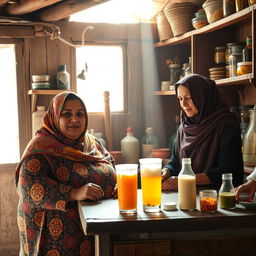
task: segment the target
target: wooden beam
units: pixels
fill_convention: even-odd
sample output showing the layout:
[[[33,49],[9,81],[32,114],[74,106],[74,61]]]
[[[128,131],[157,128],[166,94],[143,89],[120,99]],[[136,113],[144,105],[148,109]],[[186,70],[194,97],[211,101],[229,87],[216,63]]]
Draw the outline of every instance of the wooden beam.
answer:
[[[8,0],[0,0],[0,6],[1,6],[7,3],[8,2],[10,1]]]
[[[58,21],[67,17],[68,17],[73,14],[78,12],[89,8],[104,2],[110,1],[108,0],[80,0],[76,1],[72,0],[67,0],[67,1],[60,3],[53,7],[43,11],[39,14],[39,16],[42,21],[46,21],[51,22]]]
[[[63,1],[61,0],[22,0],[18,3],[9,5],[6,8],[6,12],[11,15],[21,15],[29,13],[45,7],[49,6],[58,2]],[[0,1],[4,1],[2,0],[0,0]]]
[[[34,27],[32,26],[17,26],[11,25],[13,26],[4,25],[0,25],[0,37],[3,38],[33,38],[35,35]]]

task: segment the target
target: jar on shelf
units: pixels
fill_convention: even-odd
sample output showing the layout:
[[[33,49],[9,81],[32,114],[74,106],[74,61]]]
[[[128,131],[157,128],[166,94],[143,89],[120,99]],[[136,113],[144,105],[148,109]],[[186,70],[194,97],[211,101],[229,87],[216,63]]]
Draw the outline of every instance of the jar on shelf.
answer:
[[[180,79],[184,78],[185,76],[185,72],[188,67],[189,67],[189,63],[183,63],[182,69],[181,72]]]
[[[178,80],[179,80],[181,72],[181,65],[179,64],[171,64],[169,65],[170,75],[170,79],[171,85],[175,85]]]
[[[223,0],[223,13],[224,17],[226,17],[236,12],[235,0]]]
[[[192,72],[192,60],[190,56],[189,59],[189,64],[186,70],[185,71],[185,76],[190,75]]]
[[[236,12],[238,12],[247,7],[248,7],[248,0],[235,0]]]
[[[221,46],[217,46],[219,47],[215,47],[215,49],[214,60],[215,64],[219,65],[223,65],[224,67],[225,61],[225,47]]]
[[[232,77],[237,76],[237,63],[241,61],[242,57],[242,54],[240,53],[234,53],[229,56],[229,77]]]
[[[243,145],[243,160],[245,165],[251,167],[255,167],[256,165],[256,106],[254,106],[254,108],[249,110],[250,115],[250,119],[248,127],[246,132],[244,136]]]

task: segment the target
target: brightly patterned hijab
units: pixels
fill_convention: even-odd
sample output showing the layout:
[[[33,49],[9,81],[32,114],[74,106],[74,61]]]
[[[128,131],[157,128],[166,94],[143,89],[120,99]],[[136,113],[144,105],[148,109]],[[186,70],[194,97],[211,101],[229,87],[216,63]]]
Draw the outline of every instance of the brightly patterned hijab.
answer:
[[[88,122],[88,117],[85,105],[78,95],[72,92],[62,92],[54,97],[51,102],[43,120],[43,124],[42,126],[28,144],[24,152],[20,162],[17,168],[17,174],[20,167],[25,158],[34,155],[50,155],[56,157],[61,157],[66,158],[70,160],[77,161],[83,161],[95,163],[104,163],[112,165],[111,159],[107,159],[103,153],[102,146],[99,142],[95,137],[91,135],[86,133],[87,126]],[[86,121],[85,129],[79,138],[75,140],[72,140],[64,136],[60,129],[59,123],[61,112],[65,103],[69,99],[74,99],[79,101],[82,105],[85,111],[85,115]]]

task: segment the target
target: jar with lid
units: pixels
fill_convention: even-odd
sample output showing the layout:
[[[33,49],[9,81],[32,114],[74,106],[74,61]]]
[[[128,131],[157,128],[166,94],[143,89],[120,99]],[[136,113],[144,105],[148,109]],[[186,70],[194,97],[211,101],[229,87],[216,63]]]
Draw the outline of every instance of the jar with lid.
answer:
[[[250,119],[248,127],[246,132],[244,136],[243,145],[243,160],[245,165],[251,167],[255,167],[256,165],[256,106],[254,106],[254,108],[249,110],[250,115]]]
[[[64,90],[70,90],[70,76],[66,69],[66,65],[58,65],[58,72],[56,76],[57,82],[57,89]]]
[[[171,64],[169,65],[170,75],[170,79],[171,85],[175,85],[178,80],[179,80],[181,72],[181,66],[182,65],[178,64],[173,63],[175,64]]]
[[[219,198],[220,208],[226,209],[230,209],[235,208],[236,204],[235,191],[232,181],[233,177],[232,178],[232,173],[225,173],[223,174],[222,175],[222,184],[219,191]]]
[[[199,192],[200,202],[200,211],[203,212],[215,212],[217,209],[217,201],[218,203],[217,196],[217,191],[215,190],[202,190]]]
[[[243,44],[235,43],[230,43],[226,44],[226,54],[225,52],[226,58],[226,63],[228,66],[229,62],[229,57],[233,51],[236,52],[242,52],[243,48],[244,48]],[[233,50],[232,48],[233,46]]]
[[[226,17],[236,12],[235,1],[236,0],[223,0],[223,13],[224,17]]]
[[[196,207],[196,177],[192,169],[191,164],[191,158],[182,158],[182,168],[178,176],[178,194],[179,208],[182,210],[194,210]]]
[[[234,46],[232,46],[232,50],[231,50],[232,52],[230,56],[229,57],[229,77],[237,76],[237,63],[242,61],[242,54],[241,52],[237,52],[234,50],[233,49]]]
[[[221,46],[217,46],[219,47],[215,47],[215,49],[214,60],[215,64],[222,66],[224,66],[225,62],[225,47]]]

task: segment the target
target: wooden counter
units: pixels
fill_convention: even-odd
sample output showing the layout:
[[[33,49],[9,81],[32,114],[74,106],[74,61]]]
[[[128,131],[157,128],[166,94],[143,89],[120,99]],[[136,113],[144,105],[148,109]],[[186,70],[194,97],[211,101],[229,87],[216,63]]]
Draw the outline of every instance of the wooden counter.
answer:
[[[199,210],[199,202],[197,202],[197,209],[193,211],[180,211],[179,209],[172,211],[162,211],[158,213],[152,213],[148,214],[142,211],[141,191],[138,189],[138,210],[137,214],[128,216],[120,215],[118,209],[118,203],[117,199],[109,199],[95,203],[87,202],[79,202],[79,212],[85,234],[90,234],[95,235],[96,247],[96,255],[115,255],[113,256],[132,255],[155,255],[196,256],[203,255],[222,256],[226,255],[239,256],[256,255],[256,210],[248,210],[238,204],[235,210],[227,210],[219,209],[214,213],[201,213]],[[169,193],[162,193],[162,202],[177,201],[177,192],[171,192]]]

